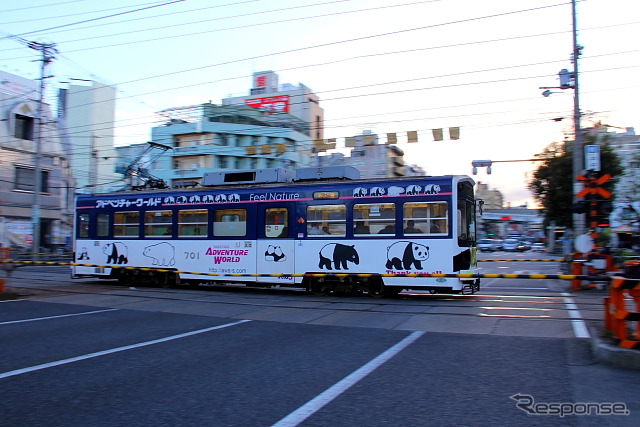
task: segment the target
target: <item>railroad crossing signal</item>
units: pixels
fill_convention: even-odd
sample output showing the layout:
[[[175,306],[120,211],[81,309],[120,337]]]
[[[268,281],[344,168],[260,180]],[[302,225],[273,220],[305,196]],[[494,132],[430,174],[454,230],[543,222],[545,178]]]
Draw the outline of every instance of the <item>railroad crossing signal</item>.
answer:
[[[578,213],[587,213],[590,225],[593,229],[599,226],[609,226],[608,220],[608,216],[611,212],[613,207],[609,200],[601,200],[611,198],[611,193],[600,186],[611,179],[611,174],[605,174],[597,178],[589,173],[588,176],[577,175],[578,180],[585,183],[585,188],[578,192],[576,196],[582,198],[589,198],[578,202],[573,205],[573,212]]]

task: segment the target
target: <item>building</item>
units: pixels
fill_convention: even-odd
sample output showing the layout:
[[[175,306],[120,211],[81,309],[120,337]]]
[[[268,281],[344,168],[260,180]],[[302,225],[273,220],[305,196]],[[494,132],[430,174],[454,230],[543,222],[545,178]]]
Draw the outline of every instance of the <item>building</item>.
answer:
[[[345,145],[352,148],[349,156],[339,152],[334,152],[318,156],[315,160],[314,166],[351,166],[357,168],[361,173],[361,178],[377,178],[407,176],[425,176],[425,170],[416,165],[405,165],[404,151],[394,144],[388,144],[380,143],[378,135],[365,130],[363,134],[348,138]]]
[[[283,112],[266,114],[255,108],[244,105],[218,105],[206,104],[167,109],[158,113],[163,119],[163,123],[153,128],[151,141],[157,149],[144,153],[150,147],[146,144],[117,148],[121,172],[131,165],[132,158],[142,170],[142,174],[150,172],[154,177],[164,180],[169,185],[199,181],[206,172],[230,169],[287,168],[309,167],[312,157],[309,124],[295,116]]]
[[[111,191],[113,182],[121,179],[122,175],[115,173],[114,125],[116,89],[112,87],[94,81],[90,82],[75,80],[76,84],[71,84],[66,88],[59,89],[58,102],[58,120],[63,130],[62,138],[71,166],[75,180],[76,191],[80,193],[91,193]]]
[[[476,199],[484,201],[483,208],[487,210],[492,209],[490,210],[502,209],[504,201],[504,197],[500,191],[496,189],[489,189],[488,185],[479,181],[476,186]]]
[[[612,232],[611,242],[614,247],[628,247],[637,246],[640,242],[640,135],[636,135],[634,127],[627,127],[621,132],[612,131],[613,127],[600,124],[587,130],[593,135],[597,136],[598,140],[606,139],[621,160],[624,172],[617,182],[613,192],[614,196],[613,210],[610,216],[610,228]]]
[[[0,237],[2,245],[31,250],[34,239],[35,219],[39,221],[39,245],[47,251],[69,244],[72,231],[73,217],[72,213],[73,183],[70,166],[59,135],[58,125],[48,104],[40,105],[38,82],[0,71],[0,108],[1,112],[0,137]],[[36,178],[38,169],[41,179],[40,184],[41,190],[36,196]]]

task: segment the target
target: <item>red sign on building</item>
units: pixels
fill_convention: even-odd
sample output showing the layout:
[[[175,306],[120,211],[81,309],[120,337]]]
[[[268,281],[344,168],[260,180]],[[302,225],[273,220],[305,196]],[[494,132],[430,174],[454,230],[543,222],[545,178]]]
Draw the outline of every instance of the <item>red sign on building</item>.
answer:
[[[258,98],[246,99],[244,103],[248,106],[258,109],[265,114],[282,113],[289,113],[289,95],[282,95],[280,96],[274,96],[270,97]]]

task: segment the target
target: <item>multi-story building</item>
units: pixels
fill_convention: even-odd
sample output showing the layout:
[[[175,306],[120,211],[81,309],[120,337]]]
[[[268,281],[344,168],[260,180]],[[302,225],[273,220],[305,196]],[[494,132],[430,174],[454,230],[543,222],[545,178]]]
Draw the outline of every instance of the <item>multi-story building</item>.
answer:
[[[478,182],[476,188],[476,199],[482,200],[484,202],[483,207],[485,209],[502,209],[504,201],[503,195],[499,190],[495,189],[489,189],[489,187],[486,183]]]
[[[39,229],[39,242],[41,247],[53,249],[70,243],[73,217],[72,212],[73,182],[69,163],[60,140],[57,123],[52,115],[49,105],[39,103],[39,90],[37,82],[0,71],[0,106],[2,121],[0,128],[0,238],[2,245],[31,249],[34,239],[34,230]],[[36,176],[40,174],[40,192],[36,195]]]
[[[194,106],[172,108],[159,112],[165,122],[153,128],[151,143],[160,150],[144,155],[146,144],[117,148],[122,170],[128,166],[127,162],[140,158],[137,166],[172,185],[183,182],[199,181],[206,172],[229,169],[286,168],[308,167],[311,163],[311,141],[308,124],[299,118],[287,113],[264,114],[257,109],[243,105],[229,105],[223,106],[208,103]]]
[[[70,84],[67,88],[59,89],[58,104],[58,120],[63,131],[62,137],[75,179],[76,191],[80,193],[89,192],[93,193],[110,191],[114,188],[110,184],[123,176],[114,173],[116,160],[114,148],[114,129],[116,88],[93,81],[84,83]]]
[[[593,135],[597,136],[598,140],[606,139],[621,160],[624,172],[617,182],[613,192],[614,196],[613,210],[610,216],[610,227],[612,231],[612,246],[617,247],[631,247],[640,245],[640,135],[636,135],[634,127],[626,127],[623,132],[610,131],[611,126],[605,125],[599,125],[587,130]]]
[[[404,176],[421,176],[425,175],[425,170],[416,165],[405,165],[404,152],[397,145],[380,143],[378,136],[369,131],[364,131],[363,134],[348,138],[346,144],[352,148],[349,156],[339,152],[334,152],[316,157],[313,166],[336,166],[345,165],[357,168],[361,174],[361,178],[378,178]]]

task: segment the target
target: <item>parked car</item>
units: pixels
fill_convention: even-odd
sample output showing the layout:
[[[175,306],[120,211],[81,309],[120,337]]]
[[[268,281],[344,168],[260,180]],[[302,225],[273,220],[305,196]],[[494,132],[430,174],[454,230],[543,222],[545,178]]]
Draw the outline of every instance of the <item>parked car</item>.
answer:
[[[531,250],[534,251],[546,251],[546,245],[543,243],[533,243],[532,247],[531,245]]]
[[[483,252],[489,252],[495,250],[495,244],[493,240],[491,239],[482,239],[477,242],[477,249]]]
[[[525,251],[526,249],[525,245],[524,245],[519,241],[515,239],[506,239],[503,243],[503,250],[506,251],[514,252],[519,251]]]

